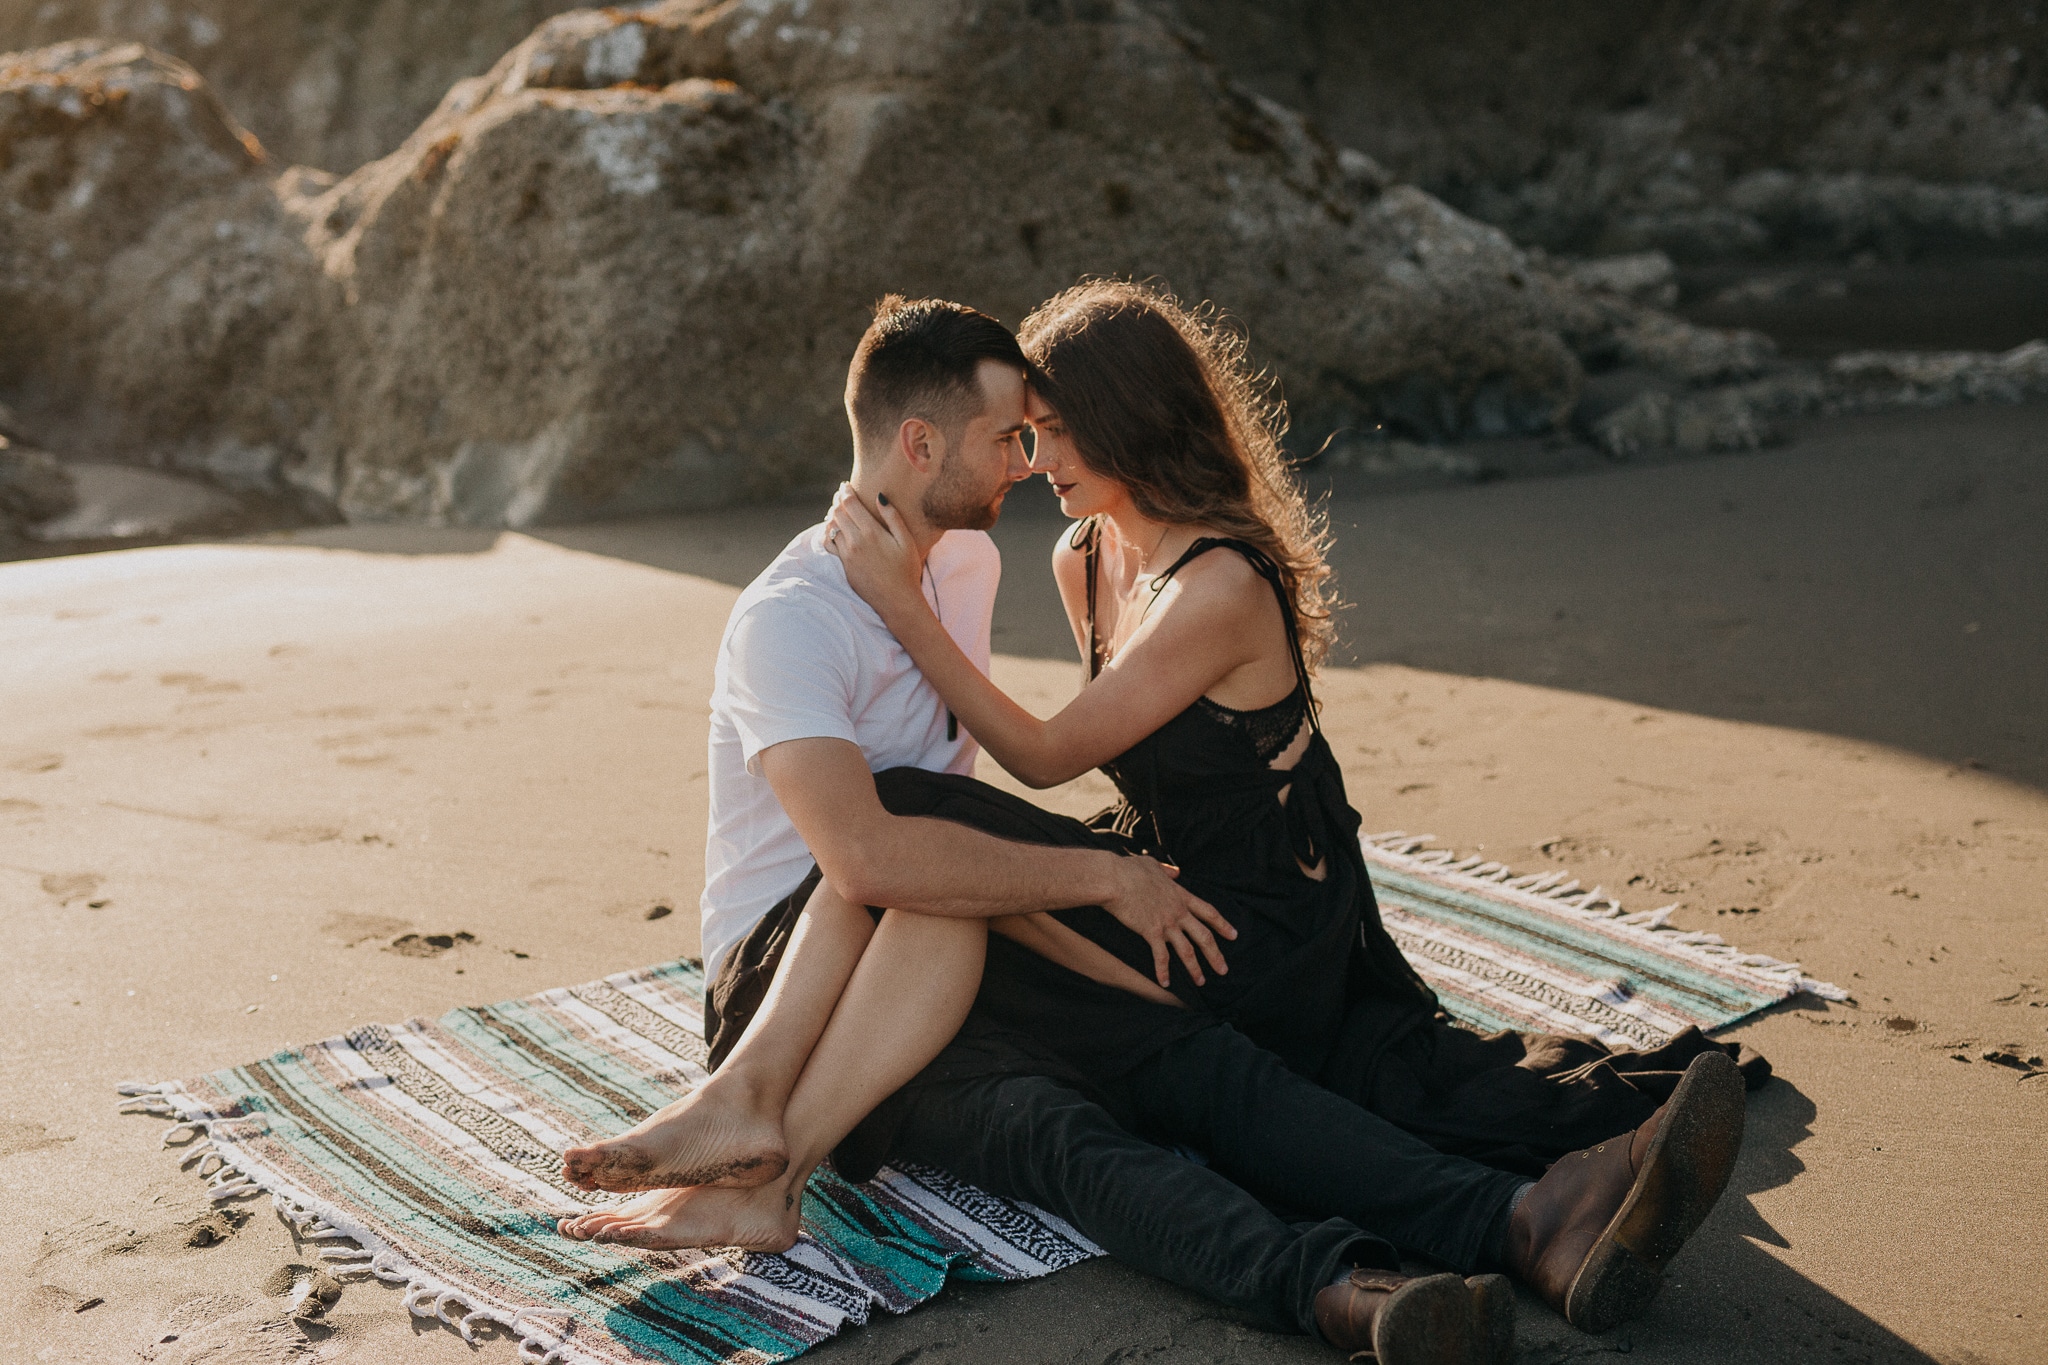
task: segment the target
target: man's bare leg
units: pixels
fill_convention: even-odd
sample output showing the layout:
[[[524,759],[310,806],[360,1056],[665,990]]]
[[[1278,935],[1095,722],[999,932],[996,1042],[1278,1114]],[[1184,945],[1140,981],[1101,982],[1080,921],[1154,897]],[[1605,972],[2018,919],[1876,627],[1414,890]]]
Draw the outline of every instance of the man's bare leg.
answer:
[[[616,1137],[565,1151],[564,1178],[584,1188],[624,1191],[692,1185],[752,1186],[775,1179],[789,1164],[782,1130],[783,1110],[808,1059],[876,929],[868,909],[852,904],[821,882],[806,904],[774,982],[737,1046],[709,1081]]]
[[[919,1072],[956,1034],[978,990],[986,949],[986,921],[909,915],[893,911],[885,915],[789,1098],[784,1120],[789,1164],[779,1176],[754,1188],[692,1188],[655,1191],[624,1206],[563,1221],[561,1231],[572,1237],[651,1248],[733,1246],[762,1251],[786,1251],[797,1239],[804,1185],[819,1163],[874,1108]]]

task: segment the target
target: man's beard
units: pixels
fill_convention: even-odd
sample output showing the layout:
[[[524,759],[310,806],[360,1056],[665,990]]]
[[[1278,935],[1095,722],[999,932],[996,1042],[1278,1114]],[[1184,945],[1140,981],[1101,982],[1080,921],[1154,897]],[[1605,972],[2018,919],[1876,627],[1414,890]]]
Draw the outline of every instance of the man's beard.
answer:
[[[988,530],[997,523],[1001,501],[1008,491],[1007,483],[994,490],[974,487],[966,472],[965,463],[957,458],[957,452],[948,452],[941,465],[939,473],[922,497],[920,509],[927,524],[936,529]]]

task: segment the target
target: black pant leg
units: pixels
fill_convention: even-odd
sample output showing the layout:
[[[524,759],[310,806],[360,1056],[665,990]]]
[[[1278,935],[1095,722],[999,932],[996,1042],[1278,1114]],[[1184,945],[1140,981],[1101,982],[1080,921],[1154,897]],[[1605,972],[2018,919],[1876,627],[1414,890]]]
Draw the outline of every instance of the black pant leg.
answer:
[[[1166,1139],[1205,1151],[1220,1173],[1264,1199],[1318,1216],[1341,1217],[1410,1252],[1428,1257],[1466,1274],[1490,1262],[1514,1196],[1526,1179],[1434,1150],[1429,1144],[1287,1068],[1279,1059],[1228,1026],[1217,1026],[1170,1044],[1124,1080],[1139,1121]]]
[[[1393,1247],[1341,1219],[1291,1226],[1220,1174],[1140,1139],[1072,1087],[1044,1077],[1012,1074],[921,1086],[909,1097],[891,1148],[892,1158],[936,1166],[999,1195],[1028,1202],[1059,1216],[1119,1260],[1241,1311],[1269,1329],[1314,1333],[1314,1296],[1347,1266],[1398,1267]]]
[[[1690,1057],[1715,1044],[1691,1030],[1655,1053],[1615,1053],[1586,1037],[1506,1032],[1481,1035],[1440,1020],[1421,1018],[1381,1000],[1367,997],[1350,1002],[1317,1077],[1321,1084],[1443,1151],[1534,1177],[1567,1152],[1594,1145],[1638,1127],[1670,1093]],[[1641,1074],[1627,1074],[1632,1065],[1648,1068]]]

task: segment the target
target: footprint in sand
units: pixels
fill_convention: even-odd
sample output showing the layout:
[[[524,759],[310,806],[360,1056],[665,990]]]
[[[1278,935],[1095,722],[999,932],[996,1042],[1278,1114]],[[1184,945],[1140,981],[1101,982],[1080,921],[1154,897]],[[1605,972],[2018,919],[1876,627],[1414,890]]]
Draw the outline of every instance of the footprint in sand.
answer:
[[[332,914],[321,926],[321,932],[339,940],[348,948],[372,939],[386,939],[408,928],[406,921],[390,917],[345,911]]]
[[[324,1324],[298,1321],[275,1301],[249,1302],[227,1296],[206,1296],[242,1305],[223,1314],[218,1307],[178,1310],[201,1317],[200,1321],[182,1324],[176,1311],[152,1344],[142,1348],[140,1358],[152,1365],[221,1365],[286,1365],[325,1357],[325,1353],[309,1354],[309,1329],[325,1334]]]
[[[263,831],[258,837],[267,842],[291,844],[306,846],[341,839],[343,831],[336,827],[313,825],[293,825],[273,828]]]
[[[18,1155],[61,1146],[74,1140],[73,1136],[52,1134],[40,1123],[9,1120],[0,1120],[0,1157]]]
[[[324,1318],[342,1296],[345,1287],[323,1268],[296,1263],[289,1263],[274,1270],[264,1281],[262,1287],[265,1293],[284,1300],[292,1317],[304,1323]]]
[[[477,941],[476,936],[466,931],[457,931],[451,934],[428,934],[408,933],[392,941],[388,950],[403,956],[425,958],[435,957],[453,948],[459,943],[473,943]]]
[[[41,886],[44,892],[57,899],[60,905],[68,905],[71,901],[88,899],[97,891],[104,880],[100,875],[89,873],[63,874],[45,874],[41,879]]]
[[[210,679],[204,674],[189,672],[174,672],[160,675],[157,681],[164,686],[182,686],[192,695],[202,694],[240,692],[243,688],[241,683],[229,680]]]

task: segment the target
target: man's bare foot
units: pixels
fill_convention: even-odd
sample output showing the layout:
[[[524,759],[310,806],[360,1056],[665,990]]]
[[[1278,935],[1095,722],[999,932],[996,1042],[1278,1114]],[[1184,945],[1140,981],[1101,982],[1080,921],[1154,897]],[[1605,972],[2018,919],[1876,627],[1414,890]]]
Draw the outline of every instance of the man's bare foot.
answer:
[[[743,1190],[702,1187],[655,1190],[614,1209],[602,1210],[559,1221],[558,1231],[573,1239],[653,1249],[738,1247],[750,1251],[785,1252],[796,1243],[800,1224],[800,1199],[792,1199],[783,1180]]]
[[[753,1187],[775,1180],[786,1170],[789,1161],[779,1118],[767,1115],[751,1104],[741,1085],[730,1081],[725,1086],[711,1083],[667,1106],[621,1135],[604,1141],[568,1149],[564,1154],[563,1178],[583,1188],[620,1192],[690,1186]]]

